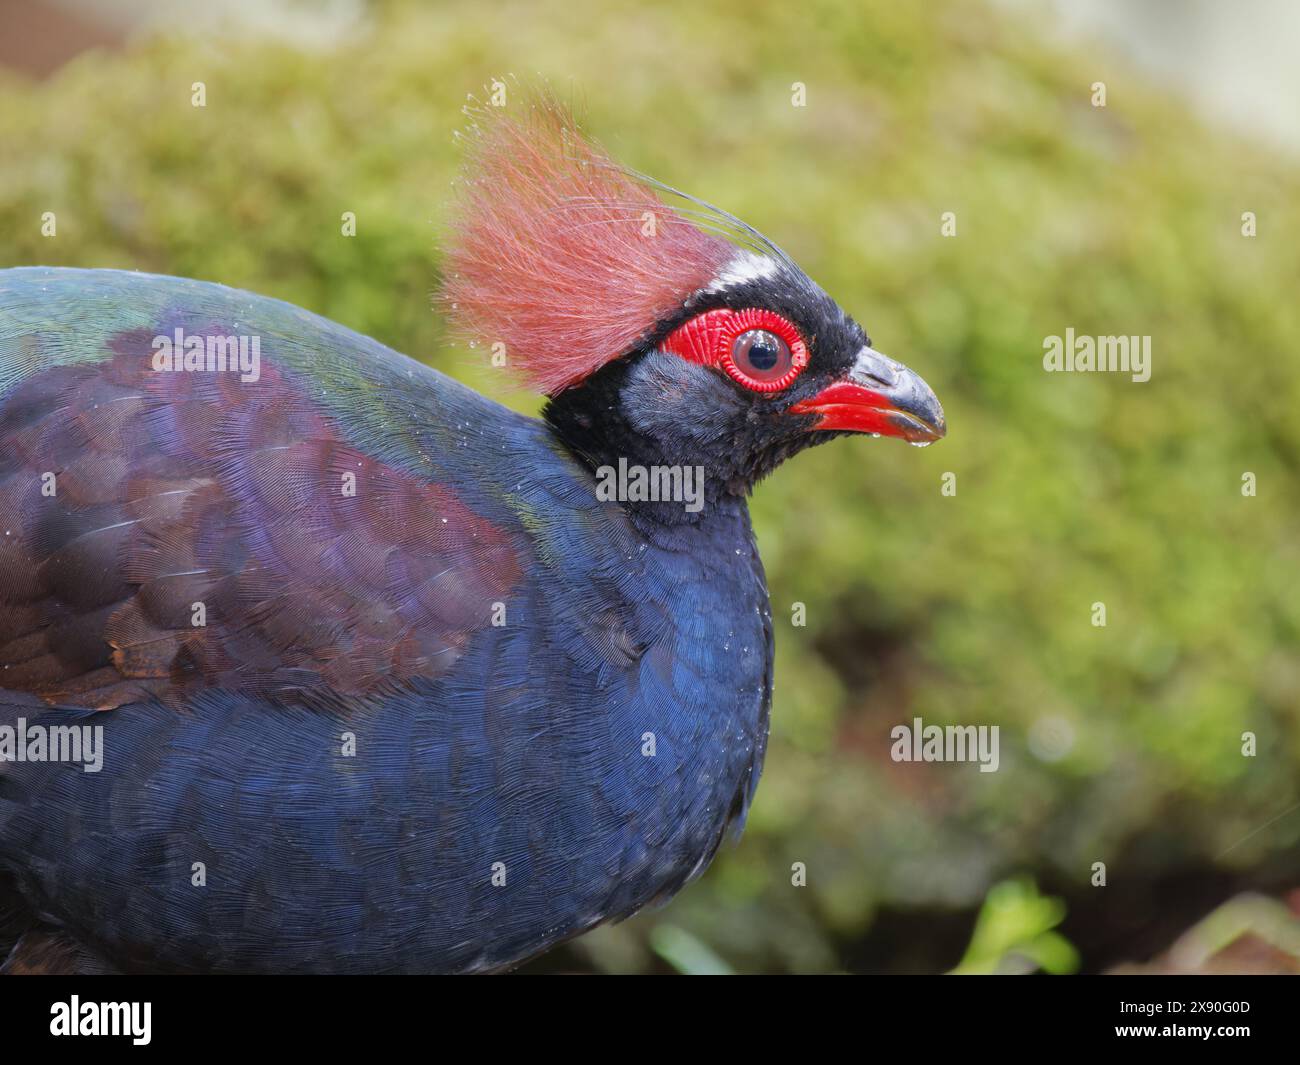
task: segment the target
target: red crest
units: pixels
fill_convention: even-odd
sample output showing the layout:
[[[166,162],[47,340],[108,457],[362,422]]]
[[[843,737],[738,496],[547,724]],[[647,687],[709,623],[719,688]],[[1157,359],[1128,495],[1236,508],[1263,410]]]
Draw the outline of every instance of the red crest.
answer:
[[[550,97],[537,97],[504,107],[480,108],[470,132],[470,155],[446,263],[442,299],[457,332],[482,345],[504,344],[507,363],[537,389],[553,395],[630,350],[657,321],[677,310],[688,297],[715,278],[736,250],[728,241],[702,231],[666,205],[644,184],[579,133],[570,114]]]

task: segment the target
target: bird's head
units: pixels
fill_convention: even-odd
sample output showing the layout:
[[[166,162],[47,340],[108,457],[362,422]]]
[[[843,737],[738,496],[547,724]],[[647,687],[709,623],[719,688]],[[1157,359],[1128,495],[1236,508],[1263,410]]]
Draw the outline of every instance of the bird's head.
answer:
[[[702,467],[711,493],[742,494],[791,454],[845,432],[890,436],[924,446],[946,432],[942,409],[932,390],[915,372],[875,350],[863,329],[771,241],[729,214],[618,165],[577,132],[568,113],[548,98],[533,98],[515,114],[489,107],[478,113],[471,129],[471,156],[441,298],[459,328],[551,397],[544,415],[564,442],[594,465],[613,462]]]

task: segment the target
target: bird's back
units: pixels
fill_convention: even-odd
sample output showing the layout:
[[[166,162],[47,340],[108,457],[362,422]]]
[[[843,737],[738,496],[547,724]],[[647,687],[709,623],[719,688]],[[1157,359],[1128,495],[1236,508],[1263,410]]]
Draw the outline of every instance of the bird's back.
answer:
[[[766,593],[743,503],[715,515],[709,525],[656,529],[595,498],[591,475],[545,428],[372,341],[291,305],[201,282],[109,271],[0,271],[0,725],[28,737],[60,725],[102,730],[101,768],[42,760],[0,762],[0,891],[38,922],[121,966],[206,969],[496,969],[675,890],[699,870],[752,794],[765,736],[771,653]]]

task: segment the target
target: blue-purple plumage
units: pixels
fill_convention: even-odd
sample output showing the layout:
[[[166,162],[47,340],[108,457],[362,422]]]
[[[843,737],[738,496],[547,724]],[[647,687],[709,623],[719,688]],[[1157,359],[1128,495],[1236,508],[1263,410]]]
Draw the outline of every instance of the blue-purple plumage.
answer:
[[[281,302],[198,282],[108,271],[27,269],[0,272],[0,426],[7,441],[0,463],[0,657],[22,684],[0,680],[0,724],[103,726],[103,770],[46,762],[0,762],[0,891],[32,921],[122,968],[250,971],[460,971],[505,968],[565,938],[675,892],[707,863],[727,826],[743,816],[761,764],[772,678],[768,600],[743,498],[716,500],[705,521],[660,524],[596,497],[593,475],[541,422],[518,415],[371,340]],[[223,371],[157,370],[153,339],[182,333],[258,336],[258,380]],[[210,599],[204,626],[192,625],[192,604]],[[41,495],[42,474],[55,474],[56,494]],[[343,475],[360,472],[349,497]]]

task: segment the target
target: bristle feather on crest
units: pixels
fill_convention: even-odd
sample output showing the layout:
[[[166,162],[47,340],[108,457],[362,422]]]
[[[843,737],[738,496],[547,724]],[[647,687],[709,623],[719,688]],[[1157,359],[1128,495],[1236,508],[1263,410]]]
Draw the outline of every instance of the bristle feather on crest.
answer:
[[[507,363],[535,387],[551,395],[583,379],[610,360],[628,352],[651,327],[715,277],[737,250],[731,243],[698,227],[659,200],[640,177],[622,168],[579,133],[568,111],[548,95],[539,95],[504,108],[486,107],[477,111],[469,134],[470,152],[454,223],[441,298],[456,331],[484,345],[505,344]],[[647,234],[647,211],[653,214],[653,235]]]

